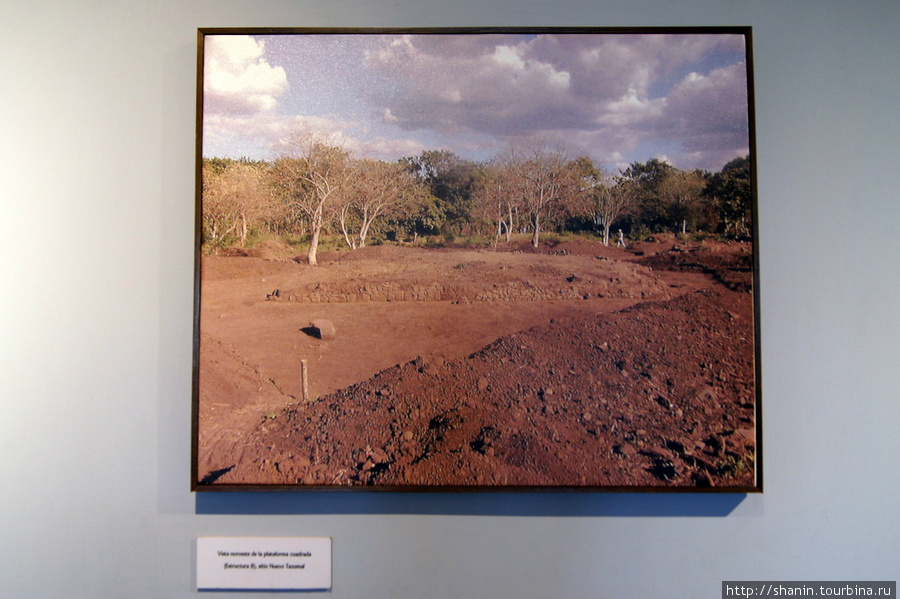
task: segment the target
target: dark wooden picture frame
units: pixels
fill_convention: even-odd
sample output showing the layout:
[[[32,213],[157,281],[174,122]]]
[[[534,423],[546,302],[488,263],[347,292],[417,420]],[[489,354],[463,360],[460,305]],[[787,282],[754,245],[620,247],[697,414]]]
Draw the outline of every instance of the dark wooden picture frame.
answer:
[[[201,491],[276,490],[484,491],[531,490],[762,492],[762,461],[755,149],[751,29],[747,27],[671,28],[506,28],[416,29],[199,29],[198,34],[195,291],[191,490]]]

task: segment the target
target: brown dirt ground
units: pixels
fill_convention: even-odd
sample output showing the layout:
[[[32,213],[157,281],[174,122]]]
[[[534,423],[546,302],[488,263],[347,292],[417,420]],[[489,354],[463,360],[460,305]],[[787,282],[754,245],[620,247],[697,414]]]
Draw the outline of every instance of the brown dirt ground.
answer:
[[[383,246],[320,256],[320,266],[312,268],[274,244],[240,255],[203,257],[197,422],[199,485],[378,486],[385,488],[476,487],[753,487],[756,468],[756,405],[751,246],[739,243],[681,242],[665,237],[623,250],[586,241],[570,241],[533,249],[524,244],[493,250]],[[329,319],[338,331],[334,339],[322,340],[308,329],[314,319]],[[309,365],[309,402],[302,401],[301,360]]]

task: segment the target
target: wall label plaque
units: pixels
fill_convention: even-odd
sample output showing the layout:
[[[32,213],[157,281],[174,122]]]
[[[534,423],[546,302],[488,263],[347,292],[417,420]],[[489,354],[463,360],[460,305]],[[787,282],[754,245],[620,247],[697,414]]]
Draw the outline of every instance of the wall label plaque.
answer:
[[[197,590],[326,590],[331,588],[332,559],[331,552],[331,538],[325,537],[198,537],[197,542]]]

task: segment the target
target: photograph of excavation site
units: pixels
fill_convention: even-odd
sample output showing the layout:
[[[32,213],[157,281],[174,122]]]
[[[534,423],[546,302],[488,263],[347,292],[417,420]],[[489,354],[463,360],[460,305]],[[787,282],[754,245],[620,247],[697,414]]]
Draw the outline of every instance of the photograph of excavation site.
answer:
[[[754,162],[749,28],[677,30],[448,30],[438,31],[200,30],[197,265],[192,489],[198,490],[272,489],[761,491]]]

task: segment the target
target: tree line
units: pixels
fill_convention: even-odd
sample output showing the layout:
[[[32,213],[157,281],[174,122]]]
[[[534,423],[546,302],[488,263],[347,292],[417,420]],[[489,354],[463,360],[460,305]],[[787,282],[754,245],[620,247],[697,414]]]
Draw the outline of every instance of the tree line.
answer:
[[[526,234],[536,248],[544,231],[590,233],[610,244],[611,231],[621,229],[632,239],[663,232],[690,233],[702,232],[741,238],[751,234],[751,181],[749,157],[735,158],[716,173],[680,170],[658,159],[634,163],[614,174],[586,156],[570,157],[563,147],[543,140],[509,148],[488,162],[473,162],[446,150],[431,150],[393,162],[357,157],[337,143],[322,137],[306,136],[274,161],[205,158],[202,163],[202,242],[206,248],[245,246],[259,236],[304,237],[309,242],[308,261],[315,266],[321,236],[338,234],[350,249],[362,247],[373,240],[416,241],[422,237],[451,241],[461,237],[511,241],[513,234]]]

